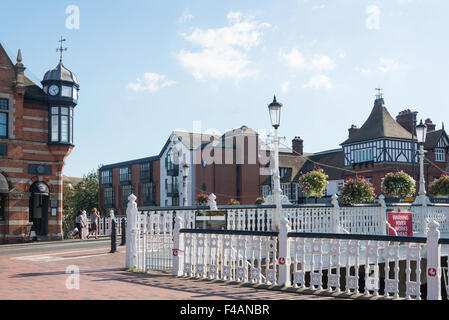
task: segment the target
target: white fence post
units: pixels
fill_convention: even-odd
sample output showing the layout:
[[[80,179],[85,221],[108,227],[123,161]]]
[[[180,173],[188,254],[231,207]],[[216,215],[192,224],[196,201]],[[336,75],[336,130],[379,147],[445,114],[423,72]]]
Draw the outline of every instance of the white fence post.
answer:
[[[426,234],[427,224],[427,216],[431,216],[427,214],[427,204],[428,203],[424,202],[421,207],[421,215],[420,217],[421,221],[422,233],[423,235]]]
[[[127,211],[126,209],[127,219],[127,228],[126,232],[127,236],[126,247],[126,268],[137,267],[137,251],[138,231],[139,225],[137,222],[138,211],[136,201],[137,197],[132,193],[128,198]]]
[[[184,265],[183,261],[184,257],[183,252],[184,246],[183,239],[183,235],[179,232],[182,227],[182,219],[180,216],[176,216],[175,221],[175,225],[173,231],[173,252],[172,250],[173,258],[173,267],[172,274],[175,276],[182,276],[183,274]]]
[[[290,247],[289,240],[287,235],[289,231],[289,224],[288,219],[285,217],[280,220],[280,230],[278,235],[279,249],[279,257],[278,261],[279,267],[279,285],[282,286],[287,287],[291,286],[290,273],[290,266],[291,262],[290,255]]]
[[[427,239],[427,268],[426,272],[427,278],[427,300],[441,300],[441,272],[440,255],[441,251],[440,246],[438,243],[440,236],[440,232],[438,229],[439,223],[433,220],[428,224]]]
[[[379,231],[381,235],[386,235],[388,234],[387,227],[387,209],[385,200],[385,196],[381,194],[378,198],[379,199],[378,202],[380,205],[381,206],[379,210],[379,220],[380,226],[379,226],[381,229]]]
[[[331,220],[331,224],[332,232],[335,233],[339,233],[340,231],[340,209],[338,201],[338,196],[335,194],[331,196],[332,200],[331,202],[333,206],[332,211]]]

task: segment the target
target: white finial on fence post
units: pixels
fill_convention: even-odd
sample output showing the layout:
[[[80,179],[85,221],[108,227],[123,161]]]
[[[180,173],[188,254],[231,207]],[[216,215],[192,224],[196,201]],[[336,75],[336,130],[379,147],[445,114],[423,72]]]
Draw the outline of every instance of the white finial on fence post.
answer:
[[[428,224],[427,239],[427,268],[426,272],[427,280],[427,300],[441,300],[441,261],[440,263],[441,256],[441,252],[440,246],[438,243],[440,236],[439,223],[433,220]]]
[[[332,232],[335,233],[339,233],[340,210],[339,204],[338,201],[338,196],[335,194],[333,194],[331,198],[332,199],[331,204],[333,205],[332,212],[332,217],[331,221],[332,225]]]
[[[126,233],[128,238],[126,242],[126,268],[130,269],[137,266],[137,250],[138,230],[139,226],[137,222],[138,211],[136,201],[137,197],[133,194],[128,196],[128,201],[126,213],[127,217],[127,228]]]
[[[282,286],[287,287],[291,286],[290,273],[290,266],[291,262],[290,255],[290,245],[288,240],[289,224],[288,218],[283,217],[280,222],[280,229],[278,237],[279,245],[278,261],[279,269],[279,285]]]
[[[216,201],[216,197],[212,192],[208,197],[208,204],[210,208],[210,210],[218,210],[217,205],[215,199]]]
[[[182,225],[182,219],[180,216],[176,216],[175,221],[175,225],[173,231],[173,240],[174,240],[172,253],[173,257],[173,267],[172,274],[175,276],[182,276],[184,267],[183,264],[183,257],[184,259],[183,251],[184,249],[183,236],[180,232]]]
[[[380,225],[382,234],[386,235],[388,234],[387,219],[387,209],[385,200],[385,196],[382,194],[378,196],[378,203],[379,203],[381,207],[379,211]]]

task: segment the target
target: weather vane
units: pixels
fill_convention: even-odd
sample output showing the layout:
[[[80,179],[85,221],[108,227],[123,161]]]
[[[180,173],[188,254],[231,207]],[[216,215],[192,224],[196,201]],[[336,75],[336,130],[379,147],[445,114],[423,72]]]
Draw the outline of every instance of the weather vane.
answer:
[[[375,88],[375,89],[377,92],[376,97],[377,99],[381,99],[383,96],[382,92],[380,92],[384,89],[379,88]]]
[[[63,51],[67,51],[67,47],[64,48],[63,46],[63,42],[67,40],[65,39],[61,36],[61,39],[57,41],[60,42],[60,47],[55,50],[60,52],[60,60],[62,63],[62,53]]]

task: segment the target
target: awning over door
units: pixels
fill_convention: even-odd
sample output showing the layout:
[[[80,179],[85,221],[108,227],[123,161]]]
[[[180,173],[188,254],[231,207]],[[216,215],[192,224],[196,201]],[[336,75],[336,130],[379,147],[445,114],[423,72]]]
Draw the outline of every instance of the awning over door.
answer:
[[[47,197],[49,193],[49,189],[48,187],[45,183],[41,182],[36,182],[32,184],[30,188],[30,192],[33,194],[47,195]]]
[[[5,177],[1,174],[0,175],[0,193],[8,193],[9,191],[8,183]]]

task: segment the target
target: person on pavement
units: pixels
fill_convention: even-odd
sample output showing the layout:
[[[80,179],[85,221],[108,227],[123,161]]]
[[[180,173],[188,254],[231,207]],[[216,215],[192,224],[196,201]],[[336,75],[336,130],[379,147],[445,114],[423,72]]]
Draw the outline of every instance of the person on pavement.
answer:
[[[98,212],[96,208],[93,208],[91,212],[90,219],[91,224],[91,228],[87,237],[88,240],[90,236],[93,232],[95,235],[95,239],[97,239],[97,226],[99,217],[100,217]]]

